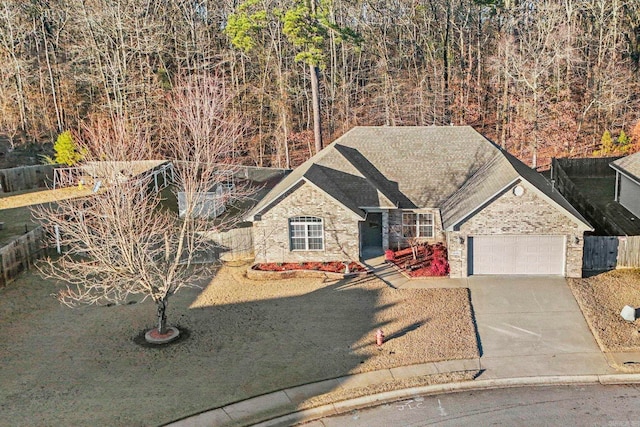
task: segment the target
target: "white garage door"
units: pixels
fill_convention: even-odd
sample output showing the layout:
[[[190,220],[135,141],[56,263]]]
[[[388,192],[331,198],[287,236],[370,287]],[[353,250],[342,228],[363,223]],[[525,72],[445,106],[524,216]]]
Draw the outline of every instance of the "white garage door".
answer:
[[[565,260],[565,236],[548,236],[512,235],[510,236],[474,236],[468,238],[469,258],[469,274],[514,275],[563,275]]]

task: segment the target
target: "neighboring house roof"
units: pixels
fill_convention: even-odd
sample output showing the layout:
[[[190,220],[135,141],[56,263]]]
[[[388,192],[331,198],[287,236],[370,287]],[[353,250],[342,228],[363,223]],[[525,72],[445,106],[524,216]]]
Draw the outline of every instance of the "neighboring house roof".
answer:
[[[463,220],[509,186],[522,179],[529,182],[579,221],[590,227],[584,218],[539,174],[491,142],[469,126],[430,126],[426,127],[355,127],[297,168],[274,188],[248,215],[251,220],[254,215],[269,209],[273,201],[302,181],[308,181],[363,218],[363,208],[396,208],[403,209],[440,208],[444,228],[450,228]]]
[[[619,171],[633,178],[637,181],[640,181],[640,151],[631,155],[623,157],[611,163],[610,166],[614,169]]]

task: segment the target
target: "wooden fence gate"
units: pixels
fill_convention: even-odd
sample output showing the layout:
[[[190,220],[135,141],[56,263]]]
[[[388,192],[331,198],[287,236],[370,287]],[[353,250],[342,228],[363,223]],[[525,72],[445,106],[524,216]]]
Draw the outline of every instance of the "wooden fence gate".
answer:
[[[640,236],[585,236],[584,241],[583,270],[609,270],[617,268],[640,268]]]

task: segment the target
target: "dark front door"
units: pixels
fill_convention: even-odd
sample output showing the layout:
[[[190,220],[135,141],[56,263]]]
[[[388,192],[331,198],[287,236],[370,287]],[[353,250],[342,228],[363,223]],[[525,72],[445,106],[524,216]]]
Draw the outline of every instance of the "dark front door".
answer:
[[[362,230],[363,247],[382,247],[382,213],[368,213],[363,225]]]

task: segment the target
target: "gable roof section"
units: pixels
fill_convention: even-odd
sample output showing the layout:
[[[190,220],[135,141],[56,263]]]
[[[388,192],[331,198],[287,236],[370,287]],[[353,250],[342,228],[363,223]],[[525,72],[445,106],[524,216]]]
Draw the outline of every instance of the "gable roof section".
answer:
[[[354,165],[366,180],[383,196],[382,199],[386,202],[386,206],[393,207],[415,208],[418,207],[399,190],[398,186],[391,182],[365,157],[355,148],[342,145],[336,143],[335,148],[350,164]],[[377,206],[375,204],[366,206]]]
[[[504,158],[503,154],[499,151],[495,151],[493,156],[479,169],[456,191],[444,202],[441,208],[442,221],[444,229],[448,229],[461,221],[483,205],[501,191],[513,183],[520,178],[518,174]]]
[[[329,178],[328,173],[331,173],[332,170],[323,166],[313,164],[304,175],[305,180],[307,180],[362,218],[364,218],[365,214],[358,206],[356,202],[351,198],[347,196],[333,180]]]
[[[530,168],[508,152],[503,151],[506,158],[512,165],[522,178],[534,186],[542,193],[562,208],[577,220],[587,226],[589,230],[593,230],[593,228],[583,216],[560,194],[560,192],[554,189],[552,184],[542,175],[536,171]]]
[[[273,206],[273,202],[303,181],[308,181],[364,219],[365,213],[357,206],[363,206],[367,204],[360,204],[366,195],[377,194],[377,190],[370,185],[358,170],[337,152],[329,149],[330,145],[295,169],[272,189],[245,217],[251,221],[256,214],[266,212]],[[378,205],[379,199],[368,201],[371,205]]]
[[[591,230],[594,230],[587,221],[559,192],[555,190],[550,182],[539,173],[525,164],[505,150],[488,141],[498,150],[495,157],[482,168],[461,187],[447,202],[442,211],[444,229],[451,229],[482,207],[492,199],[497,196],[520,180],[526,181],[563,210],[567,216]]]
[[[640,183],[640,151],[631,155],[623,157],[611,163],[610,166],[614,169],[624,173],[636,181]]]
[[[471,127],[430,126],[426,127],[355,127],[334,142],[327,149],[339,150],[351,163],[359,169],[372,185],[378,188],[399,208],[408,209],[424,207],[438,207],[488,160],[492,155],[487,149],[488,141]]]
[[[268,210],[272,202],[301,180],[308,181],[363,218],[363,209],[376,207],[405,209],[426,208],[437,208],[441,209],[443,228],[448,229],[471,215],[499,193],[520,179],[526,180],[567,213],[590,228],[582,216],[539,174],[468,126],[430,126],[426,127],[355,127],[297,168],[275,187],[248,215],[250,220],[255,214]]]

